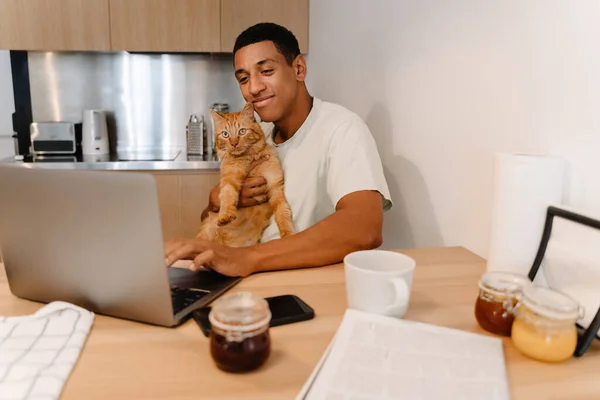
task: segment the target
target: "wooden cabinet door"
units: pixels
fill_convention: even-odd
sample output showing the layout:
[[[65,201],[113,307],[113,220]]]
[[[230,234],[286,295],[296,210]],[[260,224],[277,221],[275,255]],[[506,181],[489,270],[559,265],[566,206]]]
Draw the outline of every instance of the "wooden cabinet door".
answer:
[[[301,53],[306,54],[308,49],[309,4],[309,0],[221,0],[221,52],[232,52],[237,36],[247,28],[259,22],[273,22],[283,26],[292,31],[298,40]]]
[[[110,50],[110,32],[108,0],[0,0],[0,49],[55,51],[89,51]]]
[[[162,227],[164,241],[182,237],[194,238],[198,232],[201,222],[201,213],[207,205],[210,192],[215,185],[219,183],[220,175],[219,171],[189,171],[153,171],[152,174],[156,180]]]
[[[154,52],[218,52],[220,48],[220,0],[110,0],[110,16],[111,46],[113,50],[143,51]]]
[[[182,236],[181,223],[180,189],[179,176],[177,175],[154,173],[156,182],[159,205],[160,209],[163,240],[166,241]]]
[[[218,172],[208,172],[203,174],[185,175],[181,175],[180,180],[181,206],[182,236],[193,238],[198,234],[201,222],[201,214],[208,204],[208,200],[210,192],[219,182],[220,176]]]

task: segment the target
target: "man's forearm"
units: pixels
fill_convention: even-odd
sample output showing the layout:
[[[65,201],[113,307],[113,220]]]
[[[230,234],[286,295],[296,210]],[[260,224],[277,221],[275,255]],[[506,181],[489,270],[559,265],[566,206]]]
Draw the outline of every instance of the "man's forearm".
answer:
[[[375,248],[381,245],[381,233],[382,219],[381,202],[370,205],[371,210],[343,209],[336,212],[303,232],[278,240],[272,241],[257,245],[254,249],[255,272],[306,267],[316,267],[340,262],[346,254],[355,251]]]

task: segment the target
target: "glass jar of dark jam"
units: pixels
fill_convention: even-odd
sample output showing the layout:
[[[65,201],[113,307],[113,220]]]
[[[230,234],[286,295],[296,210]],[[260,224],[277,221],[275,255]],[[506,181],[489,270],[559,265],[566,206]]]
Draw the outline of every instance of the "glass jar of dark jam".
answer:
[[[478,323],[483,329],[494,334],[509,336],[511,335],[511,330],[514,319],[514,315],[509,311],[516,302],[516,294],[522,291],[524,286],[530,284],[529,280],[526,276],[514,273],[498,271],[492,271],[484,273],[479,282],[479,294],[475,306],[475,316]]]
[[[211,355],[218,368],[228,372],[245,372],[253,370],[263,365],[269,357],[271,348],[269,329],[271,314],[268,304],[264,299],[247,292],[241,292],[224,296],[213,303],[209,317],[211,323],[210,346]]]

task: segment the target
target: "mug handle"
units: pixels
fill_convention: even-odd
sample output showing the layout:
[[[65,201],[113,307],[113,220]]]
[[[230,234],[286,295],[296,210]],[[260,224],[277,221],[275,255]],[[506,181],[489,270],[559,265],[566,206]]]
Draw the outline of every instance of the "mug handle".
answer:
[[[393,304],[387,307],[387,313],[392,314],[398,313],[398,311],[407,306],[409,295],[409,288],[405,280],[401,278],[394,278],[389,282],[393,285],[395,293],[395,299]]]

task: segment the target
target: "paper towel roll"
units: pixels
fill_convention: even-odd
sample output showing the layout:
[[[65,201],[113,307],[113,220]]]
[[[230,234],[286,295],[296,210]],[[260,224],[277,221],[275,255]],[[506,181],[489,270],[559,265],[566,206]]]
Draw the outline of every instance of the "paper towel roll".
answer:
[[[492,218],[487,270],[516,272],[526,275],[531,267],[538,249],[543,230],[548,205],[561,205],[563,198],[564,181],[566,169],[566,162],[563,158],[550,156],[521,154],[500,153],[496,155],[493,188]],[[546,284],[541,267],[535,279],[535,283]]]

